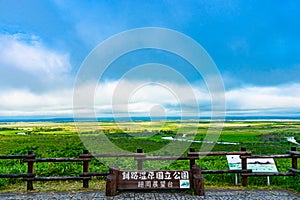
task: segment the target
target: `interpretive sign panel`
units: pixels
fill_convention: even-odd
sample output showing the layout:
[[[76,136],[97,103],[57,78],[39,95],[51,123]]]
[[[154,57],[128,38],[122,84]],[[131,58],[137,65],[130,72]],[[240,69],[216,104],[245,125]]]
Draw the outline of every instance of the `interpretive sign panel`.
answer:
[[[149,170],[142,171],[144,170],[130,171],[131,170],[126,171],[120,170],[118,176],[118,181],[117,179],[118,184],[117,189],[186,189],[190,188],[190,172],[188,171],[148,171]]]
[[[278,172],[275,162],[273,158],[248,158],[247,161],[247,169],[252,169],[252,172]],[[227,155],[228,164],[231,171],[232,170],[240,170],[242,169],[240,156],[238,155]]]

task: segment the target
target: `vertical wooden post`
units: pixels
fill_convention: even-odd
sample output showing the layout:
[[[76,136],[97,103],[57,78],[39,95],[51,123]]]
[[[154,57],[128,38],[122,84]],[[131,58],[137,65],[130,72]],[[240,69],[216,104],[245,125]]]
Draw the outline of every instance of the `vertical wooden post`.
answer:
[[[199,174],[194,174],[193,177],[193,183],[194,191],[195,195],[202,196],[204,196],[204,180],[203,175]]]
[[[143,166],[143,160],[138,159],[137,162],[138,166],[138,170],[142,170]],[[137,153],[143,153],[143,149],[139,148],[137,149]]]
[[[89,161],[87,160],[85,161],[83,161],[83,171],[84,173],[89,171]],[[89,186],[89,181],[88,179],[84,179],[83,182],[83,186],[84,188],[88,188]],[[83,152],[83,154],[89,154],[89,152],[86,148]]]
[[[28,171],[27,169],[28,174],[33,174],[34,172],[34,163],[33,161],[29,161],[28,164]],[[33,181],[32,179],[28,179],[27,182],[27,190],[33,190]],[[34,152],[33,150],[29,150],[28,153],[29,156],[31,156],[30,159],[35,159]]]
[[[241,161],[242,166],[242,170],[247,170],[247,160],[246,158],[242,158]],[[248,182],[248,178],[249,177],[242,175],[242,184],[243,186],[247,186]],[[241,147],[241,151],[246,151],[246,147]]]
[[[298,167],[297,157],[293,156],[292,157],[292,168],[296,169],[297,171]],[[291,147],[291,151],[297,151],[296,147]]]
[[[200,166],[194,165],[191,170],[191,183],[190,183],[193,189],[194,189],[195,195],[202,196],[204,195],[204,178],[202,174],[202,170]]]
[[[117,191],[117,180],[118,174],[119,172],[118,167],[110,167],[109,172],[110,170],[110,174],[106,177],[106,196],[115,196]]]
[[[196,164],[195,161],[194,157],[193,159],[192,157],[190,160],[190,169],[192,172],[192,167]],[[195,152],[195,148],[190,148],[190,152]]]
[[[114,175],[118,176],[119,172],[119,168],[117,166],[113,166],[109,168],[109,172],[110,174],[114,174]]]
[[[199,174],[203,173],[202,172],[201,167],[197,165],[193,165],[190,171],[190,184],[192,188],[194,187],[194,183],[193,178],[194,180],[194,175]]]
[[[106,196],[114,196],[116,195],[117,187],[116,179],[117,179],[116,175],[112,174],[109,174],[106,178]]]
[[[200,166],[196,165],[195,164],[192,168],[191,173],[193,175],[197,174],[201,174],[202,172],[202,170]]]

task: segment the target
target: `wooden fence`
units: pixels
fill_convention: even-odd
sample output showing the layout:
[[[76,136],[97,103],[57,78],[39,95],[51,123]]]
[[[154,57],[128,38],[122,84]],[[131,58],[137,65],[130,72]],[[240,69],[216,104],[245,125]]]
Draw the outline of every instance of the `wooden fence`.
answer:
[[[83,188],[89,188],[89,181],[92,177],[99,176],[107,176],[110,172],[89,172],[89,163],[93,158],[116,157],[133,157],[137,162],[137,166],[138,170],[143,170],[143,161],[160,160],[189,160],[190,171],[200,157],[207,156],[239,155],[240,155],[242,166],[242,170],[202,170],[202,174],[216,174],[233,173],[240,174],[242,178],[242,185],[245,186],[248,184],[248,176],[294,176],[300,173],[297,160],[300,156],[300,152],[296,151],[296,147],[292,147],[291,150],[286,151],[286,154],[278,155],[253,155],[242,146],[241,151],[231,152],[195,152],[195,148],[191,148],[187,155],[178,157],[174,156],[147,156],[142,149],[137,149],[137,153],[119,154],[91,154],[85,149],[82,155],[81,153],[78,158],[37,158],[32,150],[28,152],[28,155],[0,155],[0,160],[20,159],[27,163],[27,173],[23,174],[0,174],[0,178],[22,178],[22,180],[27,182],[27,190],[33,190],[33,182],[36,181],[70,180],[79,180],[83,181]],[[61,162],[82,162],[82,173],[79,173],[78,176],[66,176],[44,177],[37,176],[34,172],[35,163],[39,163],[40,162],[46,162],[50,163]],[[247,169],[247,158],[290,158],[292,162],[292,166],[287,170],[290,172],[264,173],[254,173],[251,169]]]

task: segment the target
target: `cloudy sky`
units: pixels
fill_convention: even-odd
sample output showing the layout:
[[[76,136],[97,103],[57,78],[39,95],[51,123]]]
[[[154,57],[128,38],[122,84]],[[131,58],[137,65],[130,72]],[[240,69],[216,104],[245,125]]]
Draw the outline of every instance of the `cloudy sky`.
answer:
[[[291,116],[300,115],[300,1],[293,0],[221,1],[210,0],[180,1],[173,0],[151,1],[130,0],[126,1],[80,1],[0,0],[0,116],[5,117],[35,116],[50,117],[69,117],[73,115],[73,90],[77,75],[84,60],[96,46],[118,33],[132,29],[147,27],[160,27],[174,30],[184,34],[196,41],[205,49],[218,68],[223,80],[227,115],[278,115]],[[109,116],[112,112],[117,113],[129,112],[133,115],[178,115],[182,113],[193,116],[195,109],[193,98],[197,100],[201,115],[209,115],[212,95],[207,88],[206,82],[187,61],[168,52],[146,49],[128,54],[113,62],[100,80],[95,93],[95,111],[98,116]],[[140,70],[135,66],[156,63]],[[185,95],[187,90],[193,91],[193,95]],[[128,94],[126,99],[122,99],[122,92]],[[86,85],[82,85],[81,91],[83,96]],[[168,73],[170,69],[176,72],[172,76]],[[189,84],[182,84],[178,77],[183,80]]]

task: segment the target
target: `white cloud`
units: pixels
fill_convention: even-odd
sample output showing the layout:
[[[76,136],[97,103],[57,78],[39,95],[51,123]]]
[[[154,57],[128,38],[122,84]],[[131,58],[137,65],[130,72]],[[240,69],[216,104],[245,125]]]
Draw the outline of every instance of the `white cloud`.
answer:
[[[226,99],[228,103],[228,108],[234,110],[250,110],[254,109],[258,110],[279,109],[296,109],[300,110],[300,84],[292,84],[290,85],[280,85],[276,87],[275,86],[271,87],[264,87],[252,86],[241,88],[236,89],[226,92]]]
[[[186,91],[191,89],[197,100],[200,105],[200,115],[205,115],[209,114],[210,104],[210,94],[205,89],[194,86],[191,88],[185,85],[181,85],[173,83],[147,84],[136,81],[135,82],[126,80],[119,86],[117,81],[108,81],[100,85],[93,91],[95,103],[93,106],[98,116],[110,116],[113,110],[117,116],[131,115],[148,116],[154,113],[159,107],[159,113],[169,115],[191,115],[196,114],[195,105],[191,104],[194,97]],[[250,114],[265,113],[266,115],[275,111],[286,114],[292,110],[294,112],[300,112],[300,84],[294,84],[290,85],[280,85],[276,87],[264,87],[252,86],[234,89],[226,92],[227,108],[229,114]],[[30,115],[59,116],[72,116],[73,112],[72,108],[73,96],[73,91],[70,87],[69,89],[53,91],[43,94],[39,94],[26,90],[12,90],[0,94],[0,116],[26,116]],[[85,91],[92,88],[86,85],[78,90],[79,97],[84,99]]]
[[[33,35],[17,34],[10,35],[8,34],[2,34],[0,37],[0,67],[2,75],[10,78],[3,79],[0,83],[2,87],[27,87],[37,87],[42,85],[47,87],[51,84],[61,84],[62,82],[66,83],[71,69],[71,65],[69,59],[69,55],[66,53],[62,53],[52,49],[47,48],[40,40],[37,36]]]
[[[190,109],[193,109],[194,114],[197,107],[197,98],[194,92],[194,88],[187,85],[181,85],[167,82],[163,82],[157,83],[151,82],[133,81],[123,80],[119,82],[117,81],[107,82],[102,85],[96,90],[95,99],[96,104],[99,109],[104,111],[109,112],[113,110],[115,114],[120,113],[134,113],[140,115],[148,115],[154,110],[152,109],[160,105],[164,109],[164,113],[168,115],[176,114],[180,114],[180,112],[191,112]],[[205,96],[200,90],[197,90],[198,98]]]
[[[0,116],[51,116],[72,115],[72,90],[66,90],[54,91],[42,94],[33,93],[27,90],[20,90],[13,90],[2,92],[0,95]]]

